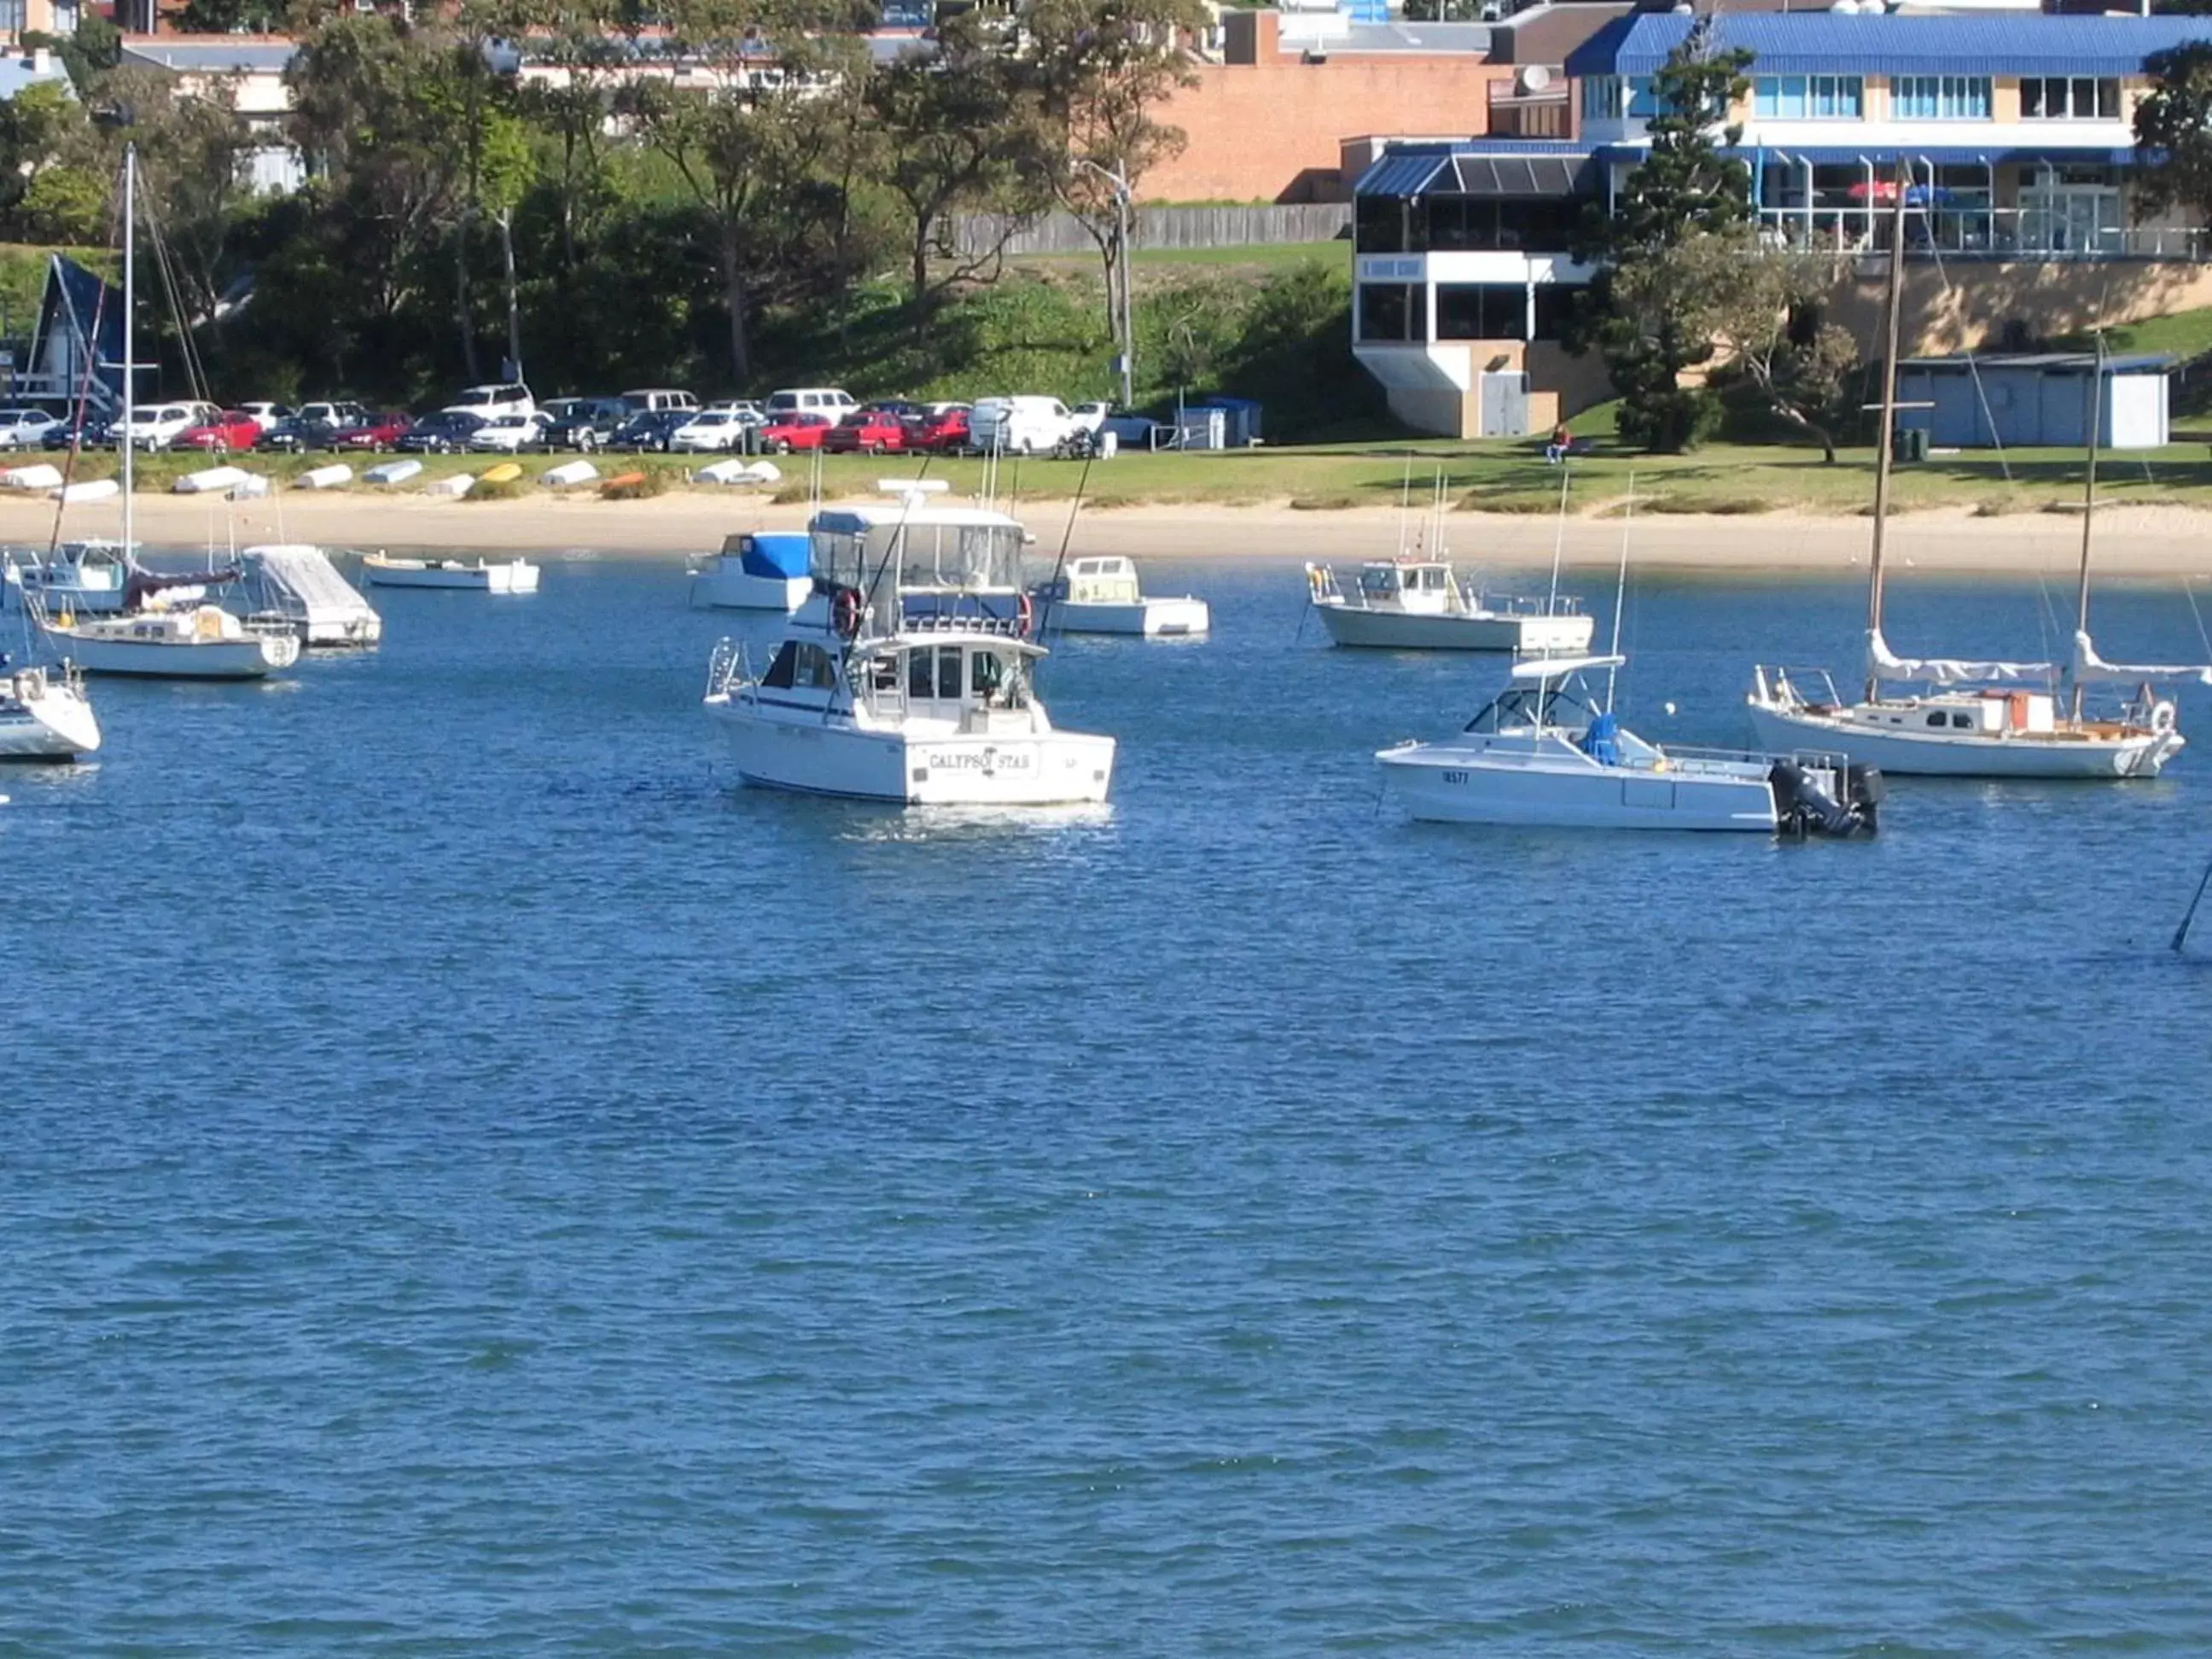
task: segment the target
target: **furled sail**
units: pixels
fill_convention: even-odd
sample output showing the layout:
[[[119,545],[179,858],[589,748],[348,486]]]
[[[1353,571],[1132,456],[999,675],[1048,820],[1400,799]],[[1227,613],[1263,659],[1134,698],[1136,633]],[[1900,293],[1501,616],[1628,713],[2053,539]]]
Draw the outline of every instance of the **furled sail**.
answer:
[[[2074,637],[2073,679],[2078,684],[2180,679],[2193,679],[2203,684],[2212,685],[2212,666],[2197,665],[2178,665],[2108,663],[2099,656],[2087,631],[2077,631]]]
[[[1944,685],[2056,678],[2061,671],[2054,664],[1940,659],[1900,659],[1891,651],[1880,629],[1872,629],[1867,635],[1869,672],[1879,680]]]

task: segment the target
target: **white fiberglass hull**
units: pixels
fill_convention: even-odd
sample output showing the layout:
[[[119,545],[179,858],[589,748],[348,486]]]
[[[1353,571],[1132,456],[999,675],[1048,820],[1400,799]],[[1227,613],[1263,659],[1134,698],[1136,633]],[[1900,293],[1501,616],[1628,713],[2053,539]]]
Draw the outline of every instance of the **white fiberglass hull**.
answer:
[[[301,649],[297,637],[287,635],[254,635],[244,639],[187,641],[103,638],[70,629],[49,629],[79,668],[89,673],[175,679],[246,680],[264,678],[296,662]]]
[[[693,574],[690,601],[692,607],[762,611],[785,615],[796,610],[813,591],[811,577],[769,577],[745,572],[738,558],[722,559],[720,556],[703,562]]]
[[[1048,630],[1068,633],[1170,637],[1203,635],[1210,631],[1210,611],[1206,601],[1193,597],[1148,598],[1127,603],[1053,601],[1047,605],[1043,626]]]
[[[2166,761],[2185,745],[2179,732],[2138,732],[2112,738],[2008,732],[2001,734],[1880,729],[1864,722],[1764,703],[1753,698],[1747,709],[1760,746],[1783,750],[1811,748],[1844,753],[1854,762],[1874,765],[1885,775],[2005,779],[2112,779],[2155,776]]]
[[[1499,763],[1456,744],[1407,744],[1376,755],[1394,795],[1413,817],[1431,822],[1547,828],[1773,833],[1778,825],[1773,788],[1761,775],[1704,775],[1619,768]]]
[[[539,568],[520,560],[503,564],[428,563],[411,561],[383,561],[372,556],[363,561],[363,575],[368,584],[383,586],[510,593],[537,592],[538,586]]]
[[[1014,735],[961,734],[927,737],[860,730],[839,720],[764,718],[744,699],[716,695],[706,705],[726,737],[741,775],[748,783],[801,793],[913,805],[1057,805],[1103,801],[1110,783],[1115,744],[1109,737],[1055,731]]]
[[[1495,613],[1422,615],[1317,600],[1315,605],[1335,645],[1366,648],[1481,651],[1522,653],[1570,653],[1585,649],[1591,641],[1594,622],[1587,614],[1525,615]]]
[[[49,683],[39,694],[0,704],[0,761],[64,761],[98,750],[102,736],[88,701],[73,687]]]

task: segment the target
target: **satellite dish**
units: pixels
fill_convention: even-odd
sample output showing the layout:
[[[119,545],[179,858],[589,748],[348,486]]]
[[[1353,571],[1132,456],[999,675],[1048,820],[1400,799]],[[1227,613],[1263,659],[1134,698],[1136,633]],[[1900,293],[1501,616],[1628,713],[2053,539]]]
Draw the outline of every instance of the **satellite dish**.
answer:
[[[1521,90],[1524,93],[1535,93],[1544,91],[1551,82],[1551,70],[1544,64],[1530,64],[1521,69],[1517,76]]]

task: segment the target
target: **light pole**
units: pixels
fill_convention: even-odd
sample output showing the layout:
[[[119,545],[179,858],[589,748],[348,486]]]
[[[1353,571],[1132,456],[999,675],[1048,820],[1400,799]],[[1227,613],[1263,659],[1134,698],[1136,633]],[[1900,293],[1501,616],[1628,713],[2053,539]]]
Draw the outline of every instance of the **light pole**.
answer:
[[[1118,161],[1112,170],[1086,158],[1078,157],[1079,164],[1102,176],[1112,187],[1115,206],[1115,270],[1120,282],[1118,301],[1109,284],[1109,310],[1120,345],[1119,365],[1121,385],[1121,407],[1126,412],[1133,404],[1134,337],[1130,278],[1132,196],[1123,162]]]

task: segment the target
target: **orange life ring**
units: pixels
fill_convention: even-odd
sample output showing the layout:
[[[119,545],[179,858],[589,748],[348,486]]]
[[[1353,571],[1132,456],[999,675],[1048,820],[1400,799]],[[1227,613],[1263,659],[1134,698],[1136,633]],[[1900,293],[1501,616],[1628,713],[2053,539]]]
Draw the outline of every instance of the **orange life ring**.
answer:
[[[1026,638],[1030,632],[1034,619],[1034,605],[1030,595],[1025,591],[1018,595],[1017,621],[1019,635]]]
[[[832,620],[836,632],[848,639],[855,637],[859,632],[863,611],[862,597],[858,590],[849,587],[837,588],[832,602]]]

